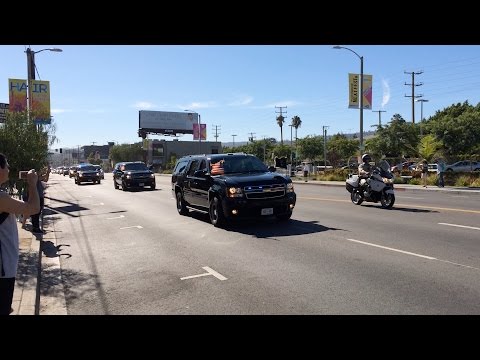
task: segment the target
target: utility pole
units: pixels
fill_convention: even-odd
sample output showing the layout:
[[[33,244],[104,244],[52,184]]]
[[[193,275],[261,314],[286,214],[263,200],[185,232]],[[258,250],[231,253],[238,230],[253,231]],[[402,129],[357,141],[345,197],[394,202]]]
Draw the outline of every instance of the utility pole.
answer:
[[[383,112],[387,112],[382,110],[373,111],[372,109],[372,112],[378,112],[379,116],[379,120],[378,127],[381,127],[381,113]]]
[[[424,95],[419,95],[415,96],[415,90],[414,92],[415,86],[422,86],[423,84],[422,82],[415,84],[414,79],[415,75],[418,75],[423,73],[423,71],[417,72],[408,72],[404,71],[405,74],[411,74],[412,76],[412,83],[410,84],[405,83],[405,85],[410,86],[411,86],[412,90],[412,95],[409,96],[405,95],[405,97],[411,97],[412,99],[412,124],[415,124],[415,112],[414,110],[415,98],[421,97]]]
[[[283,113],[283,108],[287,109],[287,106],[279,107],[275,106],[275,108],[279,108],[280,109],[280,113],[279,113],[282,118],[284,118]],[[283,123],[281,127],[281,143],[283,146]],[[287,113],[285,110],[285,114]],[[278,113],[277,110],[276,113]]]
[[[293,141],[293,135],[292,137],[293,131],[293,125],[291,124],[289,125],[287,125],[291,128],[291,132],[290,147],[291,152],[290,157],[290,163],[292,167],[293,165],[293,149],[292,145]]]
[[[236,147],[235,146],[235,137],[238,135],[235,134],[230,135],[232,136],[233,142],[232,148]]]
[[[216,143],[218,140],[218,138],[220,134],[219,129],[220,131],[220,126],[218,125],[213,125],[214,129],[214,131],[215,135],[214,135]]]
[[[266,137],[264,134],[263,136],[264,143],[263,146],[264,144],[263,148],[264,152],[263,153],[263,160],[265,164],[266,160]]]
[[[326,146],[327,128],[330,126],[322,126],[323,132],[324,151],[324,175],[326,171]]]
[[[246,134],[250,134],[249,141],[252,142],[254,141],[254,136],[256,133],[251,132]]]

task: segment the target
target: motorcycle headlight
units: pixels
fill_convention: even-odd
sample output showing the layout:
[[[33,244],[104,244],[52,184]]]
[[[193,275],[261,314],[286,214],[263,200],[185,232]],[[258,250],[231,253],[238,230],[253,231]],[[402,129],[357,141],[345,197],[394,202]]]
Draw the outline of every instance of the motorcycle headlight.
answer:
[[[394,182],[394,178],[389,179],[387,178],[383,178],[383,182],[387,184],[393,184]]]

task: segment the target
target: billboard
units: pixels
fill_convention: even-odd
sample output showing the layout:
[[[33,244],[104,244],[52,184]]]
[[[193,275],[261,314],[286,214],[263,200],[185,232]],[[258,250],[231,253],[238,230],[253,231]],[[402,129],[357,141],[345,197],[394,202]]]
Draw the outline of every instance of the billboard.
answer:
[[[350,73],[348,74],[349,78],[349,108],[358,108],[359,106],[359,99],[358,95],[359,89],[359,75]]]
[[[362,95],[363,97],[363,108],[366,109],[372,109],[372,75],[368,75],[364,74],[363,77]]]
[[[355,74],[349,73],[349,108],[359,109],[359,91],[360,74]],[[363,109],[372,109],[372,75],[363,74],[362,94],[363,100]]]
[[[206,124],[193,124],[193,140],[202,140],[206,140]],[[201,135],[201,139],[200,138]]]
[[[36,124],[51,124],[50,107],[50,88],[49,81],[31,80],[31,88],[29,94],[31,98],[31,109],[34,116],[34,120]]]
[[[21,112],[27,110],[27,81],[23,79],[8,79],[9,97],[9,110],[13,112]]]
[[[155,111],[139,110],[139,133],[148,133],[169,135],[168,134],[174,135],[178,133],[185,134],[193,134],[193,124],[198,124],[198,114],[190,112],[175,112]]]

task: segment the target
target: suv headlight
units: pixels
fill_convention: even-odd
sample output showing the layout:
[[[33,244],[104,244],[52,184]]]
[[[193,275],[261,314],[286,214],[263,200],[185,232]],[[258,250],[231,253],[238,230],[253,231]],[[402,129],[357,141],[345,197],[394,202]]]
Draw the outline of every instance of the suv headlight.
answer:
[[[293,183],[287,183],[286,187],[286,191],[287,193],[292,192],[294,192],[294,187]]]
[[[242,197],[243,195],[243,190],[240,188],[231,187],[227,188],[227,196],[230,197]]]

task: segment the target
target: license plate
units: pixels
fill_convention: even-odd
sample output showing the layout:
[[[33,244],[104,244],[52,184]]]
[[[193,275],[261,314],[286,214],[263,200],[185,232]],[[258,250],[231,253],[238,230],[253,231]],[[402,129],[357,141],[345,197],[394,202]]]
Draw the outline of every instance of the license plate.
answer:
[[[144,183],[139,183],[140,188],[142,186],[144,186]]]
[[[273,208],[265,208],[261,209],[261,215],[272,215],[273,213]]]

